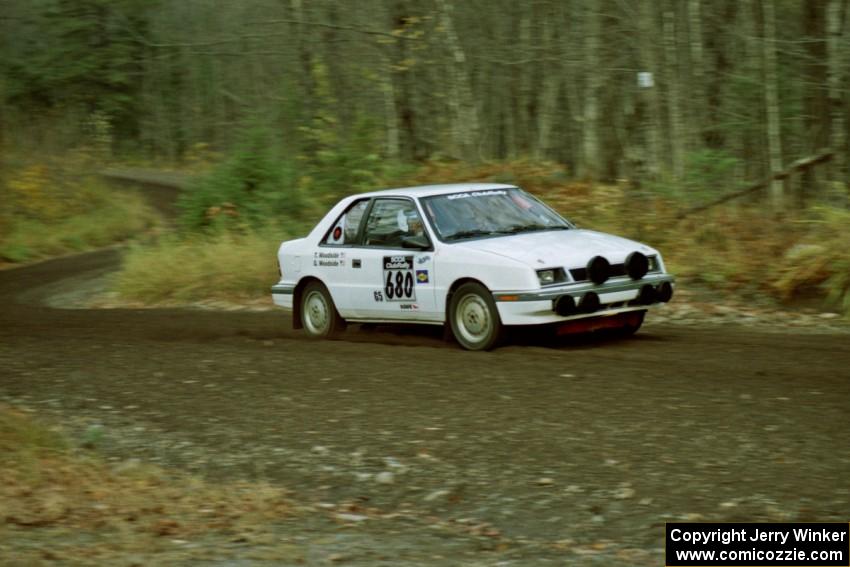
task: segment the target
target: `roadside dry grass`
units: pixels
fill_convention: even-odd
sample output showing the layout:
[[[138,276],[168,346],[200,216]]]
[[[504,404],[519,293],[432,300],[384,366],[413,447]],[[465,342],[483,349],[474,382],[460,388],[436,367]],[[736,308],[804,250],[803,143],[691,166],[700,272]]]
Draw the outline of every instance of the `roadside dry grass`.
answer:
[[[116,276],[115,289],[124,299],[153,303],[173,301],[196,301],[200,299],[249,299],[268,295],[270,287],[279,277],[275,253],[284,237],[279,232],[269,229],[264,231],[249,231],[239,234],[222,232],[210,235],[196,235],[189,239],[165,238],[151,245],[131,247],[124,259],[123,270]]]
[[[103,205],[85,213],[53,222],[34,219],[12,219],[8,228],[0,241],[0,262],[18,263],[96,248],[129,239],[153,227],[157,222],[155,213],[147,207],[142,198],[134,194],[128,194],[115,201]]]
[[[29,163],[3,164],[0,179],[0,202],[4,203],[0,210],[0,264],[25,262],[103,246],[131,238],[156,225],[159,219],[141,195],[127,191],[118,191],[109,188],[90,173],[97,169],[86,156],[72,156],[41,163]]]
[[[263,541],[275,543],[271,535],[275,524],[294,512],[284,490],[256,482],[229,483],[213,485],[196,478],[133,462],[110,466],[95,455],[74,447],[58,433],[38,424],[29,415],[0,404],[0,565],[38,565],[60,560],[65,564],[138,564],[171,563],[191,559],[228,556],[228,545],[238,547],[239,543]],[[275,549],[276,556],[285,557],[285,550]]]

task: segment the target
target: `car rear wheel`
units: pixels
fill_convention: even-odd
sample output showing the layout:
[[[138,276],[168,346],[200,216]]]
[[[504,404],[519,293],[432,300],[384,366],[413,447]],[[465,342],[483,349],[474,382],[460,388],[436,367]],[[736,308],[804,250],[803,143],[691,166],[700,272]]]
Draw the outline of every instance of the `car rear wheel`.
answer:
[[[449,319],[453,335],[460,345],[467,350],[488,350],[494,348],[501,340],[503,333],[503,327],[492,294],[482,285],[475,283],[466,283],[459,287],[451,297],[449,309]]]
[[[306,286],[301,297],[301,316],[303,327],[308,336],[312,338],[327,338],[335,336],[344,330],[346,325],[344,320],[338,313],[326,287],[319,282],[313,281]]]

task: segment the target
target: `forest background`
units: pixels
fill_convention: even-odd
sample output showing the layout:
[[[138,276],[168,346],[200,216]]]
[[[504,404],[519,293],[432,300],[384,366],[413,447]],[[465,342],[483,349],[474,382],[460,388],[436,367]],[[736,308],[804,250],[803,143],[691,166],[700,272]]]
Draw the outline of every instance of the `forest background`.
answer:
[[[132,245],[114,285],[125,298],[149,302],[188,300],[204,292],[237,297],[263,296],[276,278],[273,253],[280,240],[303,233],[339,196],[380,187],[447,181],[490,180],[518,183],[552,203],[581,226],[614,231],[659,246],[682,281],[739,296],[778,301],[809,296],[850,312],[850,224],[848,182],[850,111],[850,30],[847,0],[620,0],[611,2],[454,0],[255,0],[240,2],[205,0],[0,0],[0,258],[15,263],[126,239],[160,223],[142,199],[106,185],[95,175],[107,166],[132,165],[189,172],[195,179],[181,197],[178,230]],[[688,212],[785,169],[801,158],[825,155],[831,158],[718,206]],[[210,277],[223,283],[214,290],[199,292]]]

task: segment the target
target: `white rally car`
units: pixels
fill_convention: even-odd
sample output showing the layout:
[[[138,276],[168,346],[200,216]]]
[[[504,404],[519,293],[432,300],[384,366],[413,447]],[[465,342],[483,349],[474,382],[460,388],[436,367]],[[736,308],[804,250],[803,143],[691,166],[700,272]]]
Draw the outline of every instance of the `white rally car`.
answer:
[[[626,335],[637,331],[649,306],[671,300],[674,278],[666,272],[660,253],[644,244],[603,233],[578,229],[536,198],[512,185],[469,183],[405,188],[353,195],[340,201],[306,237],[281,243],[278,254],[281,280],[271,288],[275,305],[294,311],[293,324],[313,337],[328,337],[344,330],[346,322],[371,323],[411,322],[444,325],[447,321],[456,340],[469,350],[489,349],[497,344],[506,325],[563,324],[558,328],[582,331],[611,327]]]

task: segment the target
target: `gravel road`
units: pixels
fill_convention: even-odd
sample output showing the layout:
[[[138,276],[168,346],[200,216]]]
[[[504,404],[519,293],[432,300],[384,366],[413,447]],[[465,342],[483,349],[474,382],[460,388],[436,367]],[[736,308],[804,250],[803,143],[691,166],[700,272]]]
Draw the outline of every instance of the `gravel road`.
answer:
[[[121,251],[108,250],[0,272],[0,400],[36,410],[45,419],[62,423],[78,440],[98,430],[97,449],[114,461],[140,459],[195,472],[212,479],[249,478],[281,483],[311,513],[287,528],[308,552],[306,563],[524,565],[577,563],[662,565],[664,521],[847,521],[850,508],[850,453],[846,439],[850,418],[850,334],[767,332],[737,327],[695,327],[649,322],[637,336],[628,340],[522,338],[492,353],[469,353],[443,341],[438,330],[412,327],[351,328],[341,341],[309,342],[278,312],[221,312],[197,310],[73,310],[45,307],[45,299],[115,269]]]

